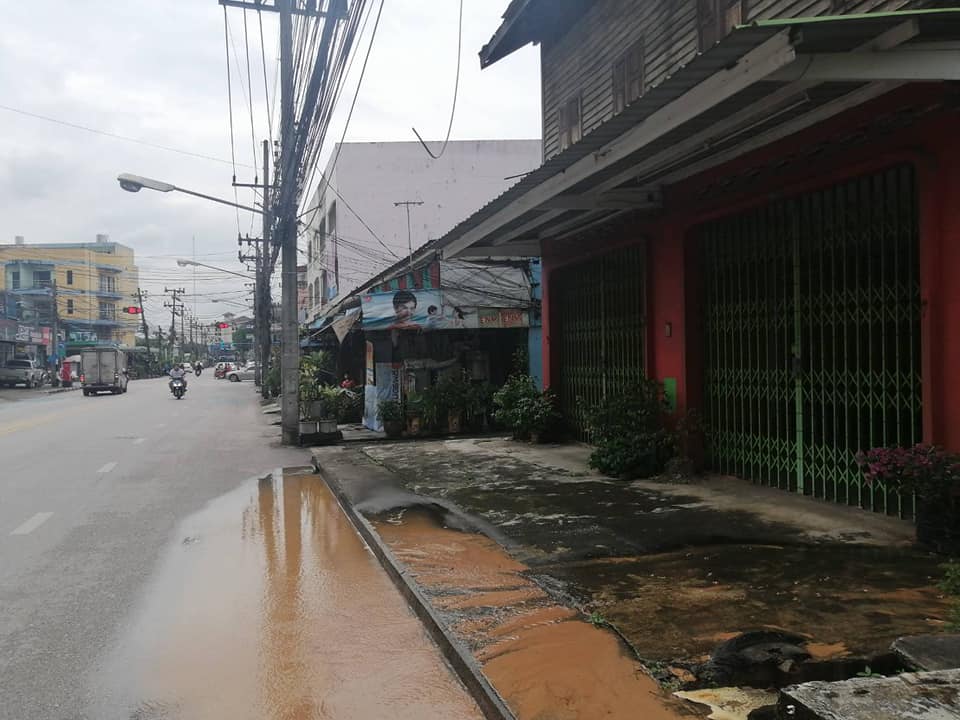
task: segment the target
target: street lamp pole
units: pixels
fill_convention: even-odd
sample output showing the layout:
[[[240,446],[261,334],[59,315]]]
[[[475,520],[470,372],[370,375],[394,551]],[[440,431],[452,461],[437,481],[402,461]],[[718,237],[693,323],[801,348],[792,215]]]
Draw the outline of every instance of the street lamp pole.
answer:
[[[250,275],[245,274],[225,269],[220,267],[207,264],[196,261],[183,259],[177,259],[177,265],[181,267],[194,266],[208,268],[216,271],[241,277],[248,280],[252,279]]]
[[[264,213],[264,209],[244,205],[231,201],[177,186],[173,184],[127,173],[123,173],[116,177],[122,189],[135,193],[143,189],[148,189],[166,193],[174,191],[202,198],[210,201],[260,214]]]

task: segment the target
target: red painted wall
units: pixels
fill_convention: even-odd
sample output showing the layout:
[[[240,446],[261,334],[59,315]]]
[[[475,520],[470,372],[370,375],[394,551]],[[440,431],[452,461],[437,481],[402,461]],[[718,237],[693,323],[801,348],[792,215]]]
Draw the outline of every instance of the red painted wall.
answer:
[[[544,385],[557,377],[558,370],[550,342],[550,274],[554,270],[617,246],[648,240],[648,371],[651,378],[677,378],[678,410],[698,406],[702,398],[702,361],[696,254],[688,239],[689,231],[702,222],[767,203],[774,197],[804,192],[898,163],[911,161],[917,169],[921,220],[920,240],[923,356],[924,439],[960,452],[960,284],[952,276],[960,270],[960,111],[940,110],[905,128],[870,128],[871,121],[899,108],[941,100],[944,87],[932,84],[907,87],[826,122],[667,189],[663,215],[610,238],[601,250],[596,242],[545,244],[543,251],[544,283]],[[786,158],[792,161],[784,167],[756,175],[751,185],[749,172]],[[719,181],[743,175],[739,190],[726,190]],[[825,152],[809,155],[809,150],[827,141]],[[666,337],[665,324],[672,324],[672,336]]]

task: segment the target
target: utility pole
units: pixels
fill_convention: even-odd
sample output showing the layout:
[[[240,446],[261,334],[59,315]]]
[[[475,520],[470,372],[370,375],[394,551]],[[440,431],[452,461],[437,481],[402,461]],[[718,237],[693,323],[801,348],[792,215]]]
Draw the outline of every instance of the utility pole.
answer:
[[[408,256],[411,272],[413,269],[413,259],[412,240],[411,223],[410,206],[422,206],[424,201],[400,201],[394,203],[395,207],[404,206],[406,210],[408,233]]]
[[[163,333],[162,328],[158,327],[156,333],[157,331],[158,355],[158,362],[162,365],[164,360],[163,353]]]
[[[183,329],[182,325],[183,309],[183,303],[181,296],[185,294],[184,288],[170,288],[164,287],[164,293],[170,293],[172,299],[170,303],[164,303],[164,307],[171,307],[171,326],[169,338],[170,344],[170,356],[171,362],[175,356],[176,324],[176,318],[178,314],[181,318],[181,336],[180,338],[181,348],[180,352],[182,361],[183,337]]]
[[[255,311],[255,333],[258,344],[260,381],[262,398],[267,399],[269,395],[269,389],[265,380],[269,367],[271,357],[270,310],[272,302],[270,296],[270,276],[268,267],[272,222],[270,199],[270,156],[271,150],[269,140],[263,140],[263,206],[264,210],[262,235],[263,243],[257,246],[257,258],[254,305]]]
[[[51,320],[52,327],[51,329],[52,335],[53,355],[59,361],[59,311],[57,295],[57,283],[54,277],[51,286]],[[58,367],[55,362],[54,368]],[[47,362],[49,366],[49,356]]]
[[[138,288],[136,296],[138,301],[138,305],[140,309],[140,315],[145,339],[145,343],[148,354],[148,359],[150,356],[150,339],[147,322],[146,323],[144,308],[144,300],[147,295],[141,288]]]
[[[281,416],[282,438],[285,445],[299,444],[299,400],[298,396],[299,364],[299,336],[296,311],[297,305],[297,224],[296,219],[297,203],[291,201],[295,196],[293,186],[296,181],[296,130],[294,122],[294,73],[292,31],[292,0],[277,0],[280,18],[281,129],[281,196],[288,199],[277,220],[281,253],[281,400]]]

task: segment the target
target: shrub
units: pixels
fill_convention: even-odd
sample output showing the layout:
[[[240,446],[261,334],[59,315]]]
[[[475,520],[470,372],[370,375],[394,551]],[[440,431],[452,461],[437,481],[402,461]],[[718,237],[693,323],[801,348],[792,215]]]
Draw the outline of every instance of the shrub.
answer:
[[[403,408],[400,402],[393,400],[383,400],[378,403],[378,413],[381,420],[385,422],[403,421],[405,417]]]
[[[661,383],[648,379],[635,386],[609,396],[587,412],[588,429],[596,447],[590,457],[590,466],[605,474],[628,478],[653,476],[661,471],[676,449],[676,434],[669,429],[669,415]]]
[[[515,439],[526,439],[533,435],[543,437],[548,436],[555,430],[560,418],[554,394],[550,391],[540,392],[533,379],[524,374],[516,373],[509,377],[505,384],[493,394],[494,417],[497,422],[511,431]]]
[[[960,487],[960,456],[931,445],[919,444],[910,447],[875,448],[857,454],[857,462],[863,470],[866,482],[871,485],[875,482],[883,483],[887,490],[904,493],[912,493],[925,500],[949,499],[952,489]]]

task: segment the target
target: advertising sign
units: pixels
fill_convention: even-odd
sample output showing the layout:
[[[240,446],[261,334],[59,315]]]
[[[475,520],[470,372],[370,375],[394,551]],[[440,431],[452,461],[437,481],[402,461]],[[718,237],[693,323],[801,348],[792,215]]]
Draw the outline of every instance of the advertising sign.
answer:
[[[22,324],[12,320],[0,320],[0,341],[24,343],[25,344],[45,345],[49,346],[51,342],[51,329],[48,327],[35,327],[28,325]]]
[[[362,297],[363,328],[367,330],[425,330],[435,328],[442,319],[442,303],[440,290],[399,290],[394,292],[369,294]]]
[[[399,290],[385,293],[372,293],[362,297],[363,328],[367,330],[419,330],[423,331],[440,330],[516,328],[529,326],[529,310],[513,308],[464,307],[448,305],[440,290]]]

